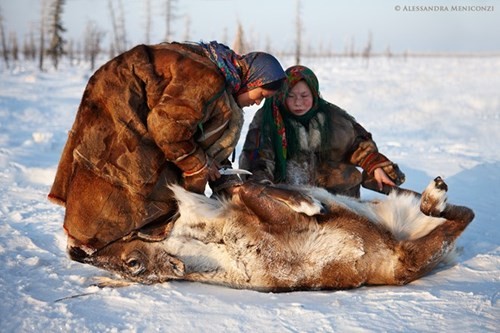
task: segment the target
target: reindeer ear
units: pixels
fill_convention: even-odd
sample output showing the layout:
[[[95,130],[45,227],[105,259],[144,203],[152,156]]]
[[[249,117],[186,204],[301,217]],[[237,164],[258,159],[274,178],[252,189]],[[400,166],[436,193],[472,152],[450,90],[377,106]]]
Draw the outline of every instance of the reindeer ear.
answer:
[[[136,237],[142,240],[155,242],[164,240],[168,237],[174,225],[173,221],[162,225],[151,226],[142,228],[136,232]]]
[[[180,260],[174,257],[171,257],[171,255],[168,259],[172,269],[172,272],[179,277],[183,277],[185,274],[185,267],[184,263]]]

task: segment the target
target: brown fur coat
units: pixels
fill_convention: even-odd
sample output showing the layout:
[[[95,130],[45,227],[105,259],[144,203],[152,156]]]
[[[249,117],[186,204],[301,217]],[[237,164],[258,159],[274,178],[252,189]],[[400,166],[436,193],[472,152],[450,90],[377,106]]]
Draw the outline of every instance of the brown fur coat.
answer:
[[[287,161],[286,179],[281,182],[294,185],[306,185],[322,187],[333,193],[359,197],[360,185],[363,181],[362,173],[356,168],[361,167],[365,172],[364,176],[370,179],[373,172],[376,168],[382,168],[391,179],[399,186],[404,180],[404,176],[395,165],[383,155],[378,152],[378,148],[371,135],[345,111],[333,104],[326,104],[327,113],[319,113],[310,120],[308,129],[293,119],[291,121],[298,130],[298,135],[300,148],[298,153]],[[257,181],[267,180],[275,183],[275,159],[276,151],[270,136],[262,138],[262,133],[264,108],[257,111],[250,125],[239,161],[239,167],[251,171],[254,175],[250,178]],[[322,145],[319,128],[327,121],[331,123],[330,128],[332,128],[331,138],[327,145]]]
[[[183,182],[182,173],[194,173],[203,168],[210,158],[221,163],[231,154],[238,140],[243,122],[243,115],[233,98],[225,91],[225,81],[218,69],[201,51],[197,46],[173,43],[151,46],[139,45],[106,63],[90,79],[84,93],[77,115],[61,157],[54,183],[48,197],[53,201],[67,207],[64,226],[70,238],[74,243],[91,252],[132,231],[152,222],[168,218],[176,206],[171,193],[166,187],[167,183]],[[200,184],[196,192],[203,192],[205,184]]]

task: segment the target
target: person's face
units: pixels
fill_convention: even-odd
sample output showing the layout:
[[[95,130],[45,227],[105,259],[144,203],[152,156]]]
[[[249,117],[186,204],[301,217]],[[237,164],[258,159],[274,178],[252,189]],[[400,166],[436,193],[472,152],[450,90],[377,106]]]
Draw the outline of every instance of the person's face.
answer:
[[[255,104],[260,105],[263,99],[268,98],[272,96],[277,92],[275,91],[267,90],[260,87],[251,90],[243,93],[239,95],[236,97],[237,103],[241,108],[254,105]]]
[[[294,85],[294,86],[288,93],[286,97],[286,105],[289,111],[294,114],[299,116],[305,114],[312,108],[313,104],[313,96],[311,91],[308,85],[304,81],[300,81]]]

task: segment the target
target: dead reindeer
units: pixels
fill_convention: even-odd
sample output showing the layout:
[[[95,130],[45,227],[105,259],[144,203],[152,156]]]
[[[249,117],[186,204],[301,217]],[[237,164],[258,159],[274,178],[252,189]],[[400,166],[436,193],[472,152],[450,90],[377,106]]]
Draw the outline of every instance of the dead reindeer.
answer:
[[[439,176],[430,183],[422,195],[408,190],[396,189],[384,200],[363,202],[352,198],[333,195],[319,188],[288,188],[246,183],[239,187],[230,201],[219,201],[186,191],[177,185],[172,187],[179,204],[179,215],[167,237],[160,241],[151,241],[136,233],[108,245],[82,261],[118,274],[128,280],[147,284],[178,280],[198,281],[232,287],[274,292],[283,291],[355,288],[365,285],[404,285],[421,277],[430,271],[453,250],[455,241],[475,216],[471,209],[446,203],[447,186]]]

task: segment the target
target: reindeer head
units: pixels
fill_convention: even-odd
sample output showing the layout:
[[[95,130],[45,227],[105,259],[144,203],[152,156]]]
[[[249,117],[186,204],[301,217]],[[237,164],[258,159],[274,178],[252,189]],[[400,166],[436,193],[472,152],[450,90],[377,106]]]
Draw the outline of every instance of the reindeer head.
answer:
[[[183,262],[167,253],[160,242],[153,242],[138,238],[133,239],[120,239],[89,255],[83,253],[79,248],[73,247],[68,249],[70,257],[74,260],[89,264],[106,270],[115,273],[128,280],[145,284],[161,283],[169,280],[182,278],[185,273],[185,268]]]

